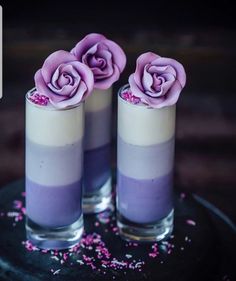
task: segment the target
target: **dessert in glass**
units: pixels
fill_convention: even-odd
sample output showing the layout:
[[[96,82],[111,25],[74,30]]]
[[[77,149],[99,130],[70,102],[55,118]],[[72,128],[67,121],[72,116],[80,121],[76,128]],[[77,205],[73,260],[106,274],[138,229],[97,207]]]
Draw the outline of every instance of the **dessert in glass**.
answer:
[[[106,209],[109,205],[111,201],[112,180],[111,177],[111,155],[110,151],[111,135],[112,105],[112,84],[119,79],[121,73],[124,69],[126,62],[126,57],[122,49],[114,42],[99,34],[93,33],[84,37],[71,51],[77,58],[81,62],[87,65],[92,71],[94,75],[94,89],[89,97],[85,102],[85,119],[84,158],[83,198],[83,209],[84,213],[97,213]]]
[[[135,73],[129,77],[129,84],[121,88],[118,94],[118,116],[117,181],[117,223],[120,234],[124,239],[134,241],[159,241],[170,236],[173,229],[174,208],[173,203],[173,179],[174,157],[175,127],[175,119],[176,103],[180,93],[186,82],[186,76],[183,66],[175,60],[161,57],[153,53],[149,52],[142,55],[138,58]]]
[[[77,61],[75,57],[70,53],[65,51],[57,51],[50,55],[45,61],[42,67],[35,75],[35,82],[36,88],[29,91],[26,95],[26,212],[27,216],[26,223],[26,230],[27,238],[35,245],[40,248],[51,249],[61,249],[71,247],[80,241],[83,231],[82,195],[83,153],[84,121],[84,101],[91,92],[93,88],[94,81],[92,72],[88,67]]]

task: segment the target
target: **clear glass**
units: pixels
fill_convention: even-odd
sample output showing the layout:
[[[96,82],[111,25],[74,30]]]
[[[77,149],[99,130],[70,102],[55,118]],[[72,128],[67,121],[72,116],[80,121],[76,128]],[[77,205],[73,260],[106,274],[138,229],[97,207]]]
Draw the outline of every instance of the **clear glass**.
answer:
[[[83,213],[98,213],[103,211],[111,204],[111,191],[112,187],[111,172],[111,143],[111,125],[112,93],[112,88],[105,90],[101,90],[95,89],[85,102],[85,133],[84,144],[85,144],[84,161],[83,196]]]
[[[45,249],[62,249],[71,247],[80,241],[83,231],[82,198],[82,178],[83,156],[84,113],[83,104],[66,109],[56,109],[50,105],[44,106],[40,106],[35,104],[28,99],[28,95],[32,94],[33,89],[26,94],[26,184],[26,232],[27,238],[34,243],[37,247]]]
[[[117,153],[117,193],[116,197],[117,209],[117,223],[121,237],[126,240],[143,242],[148,241],[159,241],[170,236],[173,229],[173,217],[174,211],[172,194],[173,186],[174,140],[175,142],[175,106],[168,107],[157,109],[150,108],[142,104],[132,104],[122,99],[120,95],[124,90],[128,89],[128,84],[120,89],[118,96],[118,130]]]

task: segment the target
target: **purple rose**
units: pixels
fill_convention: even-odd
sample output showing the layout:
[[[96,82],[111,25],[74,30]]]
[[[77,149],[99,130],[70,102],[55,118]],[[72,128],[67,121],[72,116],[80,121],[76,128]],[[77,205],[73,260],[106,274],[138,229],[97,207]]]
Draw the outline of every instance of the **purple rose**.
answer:
[[[61,50],[53,53],[46,59],[41,69],[37,71],[34,78],[35,80],[36,89],[39,93],[48,97],[50,101],[55,107],[59,108],[63,108],[74,105],[78,104],[86,98],[91,92],[93,90],[94,82],[93,74],[89,68],[85,65],[77,61],[76,57],[69,52]]]
[[[93,33],[88,35],[78,43],[70,52],[75,55],[78,60],[83,63],[90,67],[94,75],[94,87],[98,89],[108,89],[114,82],[118,80],[122,71],[123,71],[126,64],[126,57],[123,51],[116,43],[108,39],[100,34]]]
[[[141,101],[147,104],[152,107],[156,108],[160,108],[172,105],[176,103],[179,97],[180,93],[185,85],[186,81],[186,75],[185,71],[183,67],[180,63],[173,59],[161,57],[151,52],[147,52],[139,56],[137,60],[136,68],[135,73],[130,75],[129,80],[130,88],[133,94],[141,99]]]

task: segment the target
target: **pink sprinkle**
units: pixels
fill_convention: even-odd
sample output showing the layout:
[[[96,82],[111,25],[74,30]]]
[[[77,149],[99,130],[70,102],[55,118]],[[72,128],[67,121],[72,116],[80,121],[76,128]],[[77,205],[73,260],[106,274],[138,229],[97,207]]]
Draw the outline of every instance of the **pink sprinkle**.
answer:
[[[189,219],[185,221],[187,222],[186,223],[189,225],[196,226],[196,222],[190,219]]]
[[[23,205],[23,202],[19,200],[14,200],[13,205],[14,203],[14,208],[17,209],[21,209]]]
[[[185,199],[186,195],[183,191],[180,195],[180,197],[182,200]]]
[[[149,253],[149,256],[153,258],[154,258],[158,255],[155,253]]]
[[[65,252],[63,255],[63,259],[66,261],[68,258],[67,254]]]
[[[95,222],[94,226],[95,225],[97,228],[99,226],[99,222]]]
[[[26,192],[22,192],[21,194],[23,198],[24,197],[26,196]]]
[[[127,90],[121,93],[121,97],[125,100],[133,104],[137,104],[140,103],[141,99],[140,98],[133,95],[130,90]]]
[[[35,92],[32,93],[28,98],[29,100],[38,105],[45,106],[48,104],[49,100],[49,98],[48,97],[44,95],[40,95],[39,93],[35,91]]]
[[[113,227],[112,230],[113,232],[117,232],[118,230],[118,228],[117,227]]]

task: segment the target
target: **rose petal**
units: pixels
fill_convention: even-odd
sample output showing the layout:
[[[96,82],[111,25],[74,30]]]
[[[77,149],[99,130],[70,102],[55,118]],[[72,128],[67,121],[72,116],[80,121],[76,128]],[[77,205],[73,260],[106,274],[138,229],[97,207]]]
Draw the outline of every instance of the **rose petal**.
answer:
[[[35,84],[36,88],[39,93],[44,95],[48,97],[50,100],[55,97],[58,101],[60,101],[64,99],[63,97],[60,97],[56,95],[49,89],[47,85],[46,85],[41,72],[41,69],[39,69],[35,74],[34,78],[35,82]]]
[[[171,66],[170,65],[164,66],[153,65],[153,62],[152,64],[149,68],[149,72],[152,73],[158,73],[159,75],[167,73],[172,74],[175,78],[176,76],[176,70]]]
[[[72,54],[68,52],[62,50],[58,50],[60,51],[57,51],[48,56],[48,57],[45,61],[41,69],[43,78],[46,84],[51,82],[52,76],[60,64],[65,64],[72,61],[76,61],[77,60],[75,56]]]
[[[58,108],[62,108],[78,104],[86,98],[86,91],[88,94],[88,90],[86,85],[82,80],[78,88],[78,90],[74,95],[72,98],[61,101],[62,102],[54,103],[52,100],[52,103],[54,106]]]
[[[94,76],[92,72],[88,66],[78,61],[74,61],[70,63],[74,68],[74,69],[78,71],[79,75],[80,75],[82,80],[84,81],[87,86],[87,90],[89,95],[92,91],[94,86]]]
[[[144,94],[143,89],[140,89],[134,78],[134,74],[131,74],[129,77],[129,81],[128,79],[130,87],[130,88],[133,95],[142,99],[143,96],[145,96],[145,92]]]
[[[124,52],[120,46],[114,42],[110,40],[107,39],[103,41],[109,48],[109,50],[112,54],[113,62],[118,68],[120,73],[123,72],[124,69],[126,64],[126,56]]]
[[[170,58],[159,57],[154,61],[151,63],[154,65],[164,66],[168,65],[173,67],[175,69],[176,73],[176,78],[180,83],[183,89],[184,85],[185,87],[186,81],[186,75],[185,70],[182,64],[175,60]]]
[[[75,46],[71,51],[77,58],[78,60],[83,62],[89,66],[92,70],[94,74],[96,83],[95,87],[97,88],[101,86],[103,90],[106,85],[110,85],[111,81],[113,81],[113,83],[119,79],[120,74],[123,70],[125,66],[126,62],[126,57],[122,49],[114,42],[105,38],[103,35],[94,33],[88,35]],[[108,80],[107,82],[101,81],[99,80]],[[110,53],[110,56],[108,57],[107,53]]]
[[[60,75],[57,82],[59,87],[61,88],[62,87],[65,85],[69,85],[67,84],[71,85],[75,82],[74,81],[72,77],[70,75],[66,74],[65,75],[64,73]]]
[[[80,41],[76,44],[76,45],[71,51],[77,58],[80,62],[82,60],[82,56],[93,46],[99,42],[100,42],[105,39],[106,39],[103,35],[95,33],[92,33],[86,36]]]
[[[182,90],[182,87],[179,81],[177,80],[176,80],[173,85],[167,93],[165,97],[165,101],[162,102],[164,103],[160,104],[164,107],[164,106],[168,106],[172,105],[176,103]]]
[[[145,66],[150,64],[151,62],[157,58],[159,58],[159,56],[151,52],[147,52],[139,56],[136,63],[136,69],[134,75],[134,79],[140,89],[144,88],[143,87],[141,78],[143,74]]]
[[[100,89],[107,89],[112,86],[112,84],[118,80],[120,75],[120,72],[117,66],[115,65],[113,65],[113,72],[112,76],[108,77],[109,78],[99,80],[95,80],[94,85],[95,88]]]
[[[142,80],[142,84],[144,91],[149,91],[151,92],[152,91],[153,81],[154,83],[152,75],[147,71],[148,67],[148,66],[147,64],[144,68]]]
[[[106,63],[105,68],[101,68],[97,67],[95,68],[91,68],[94,74],[95,81],[106,78],[109,78],[112,74],[113,76],[114,68],[114,67],[112,63],[112,55],[109,51],[105,50],[101,51],[100,52],[101,56],[106,60]]]

